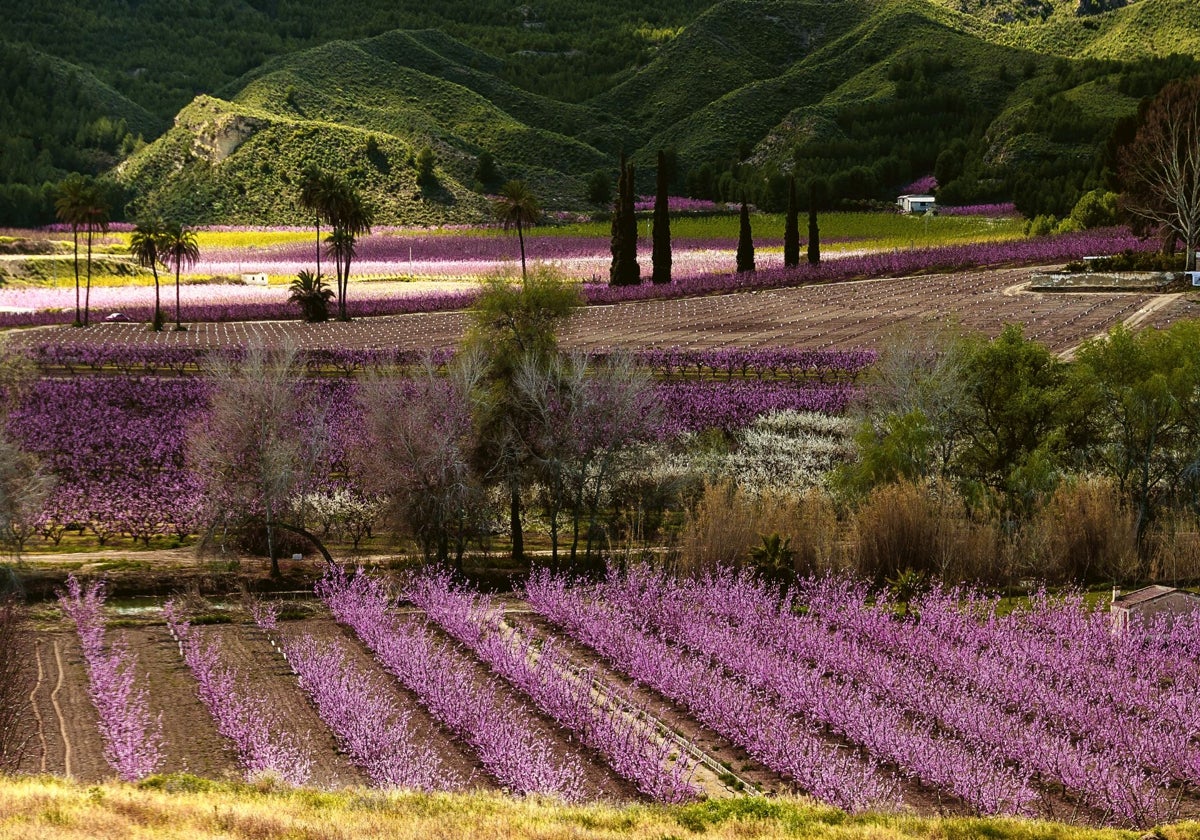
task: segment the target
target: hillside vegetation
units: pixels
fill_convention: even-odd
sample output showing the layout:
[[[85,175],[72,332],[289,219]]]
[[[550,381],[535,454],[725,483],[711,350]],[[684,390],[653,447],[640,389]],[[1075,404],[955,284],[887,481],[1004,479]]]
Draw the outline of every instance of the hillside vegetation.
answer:
[[[936,173],[947,204],[1014,199],[1023,212],[1066,214],[1084,190],[1112,182],[1104,147],[1115,126],[1170,78],[1200,72],[1194,56],[1200,49],[1200,6],[1188,0],[1142,0],[1114,9],[1115,0],[795,0],[679,0],[641,11],[632,3],[601,4],[583,0],[539,8],[445,3],[429,11],[404,2],[381,10],[366,0],[341,0],[324,8],[321,26],[303,3],[185,4],[177,19],[146,21],[158,4],[113,5],[96,25],[99,40],[128,38],[128,48],[84,51],[76,22],[53,2],[38,15],[17,11],[11,34],[80,64],[124,101],[160,118],[179,110],[171,129],[119,170],[134,199],[133,210],[156,209],[192,222],[300,222],[292,184],[302,168],[311,162],[343,171],[371,197],[381,222],[442,222],[478,219],[487,211],[481,195],[511,176],[527,179],[549,208],[586,208],[589,181],[597,170],[613,175],[619,150],[632,154],[641,192],[650,192],[657,149],[673,150],[675,191],[720,200],[747,198],[771,210],[782,207],[786,174],[825,178],[836,203],[886,201],[910,181]],[[415,158],[426,147],[438,158],[435,181],[417,184]],[[6,181],[38,185],[45,179],[26,171],[5,173]],[[210,20],[185,36],[176,27],[207,10]],[[485,184],[478,176],[483,151],[498,163]],[[51,20],[62,24],[55,39],[47,33]],[[157,52],[143,41],[159,31]]]
[[[86,786],[56,779],[0,779],[0,839],[35,837],[147,840],[222,838],[320,838],[404,838],[445,837],[514,840],[518,838],[618,838],[662,840],[666,838],[826,838],[830,840],[988,837],[994,840],[1121,840],[1140,836],[1135,832],[1087,828],[1014,819],[928,818],[871,814],[855,816],[800,800],[747,798],[669,807],[559,804],[549,800],[509,798],[490,794],[434,795],[367,791],[321,792],[213,782],[190,777],[154,777],[138,786],[108,784]],[[1185,823],[1162,828],[1156,836],[1168,840],[1200,837],[1200,823]]]

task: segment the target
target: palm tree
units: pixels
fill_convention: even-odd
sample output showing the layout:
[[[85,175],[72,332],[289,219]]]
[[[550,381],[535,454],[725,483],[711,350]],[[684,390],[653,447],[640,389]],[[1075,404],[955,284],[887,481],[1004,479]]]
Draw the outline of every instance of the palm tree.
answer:
[[[88,179],[82,198],[83,202],[79,209],[82,223],[86,231],[87,239],[87,264],[86,287],[83,312],[83,326],[88,326],[90,321],[90,291],[91,287],[93,236],[96,231],[107,232],[110,219],[111,206],[101,184],[93,179]]]
[[[541,211],[537,200],[529,190],[525,182],[518,180],[510,180],[502,188],[494,206],[494,211],[506,231],[513,227],[517,230],[520,246],[523,280],[527,278],[525,249],[523,235],[523,228],[528,225],[535,225],[540,219]]]
[[[327,286],[321,277],[305,269],[300,271],[289,287],[289,301],[300,305],[304,320],[311,323],[328,321],[328,302],[334,295],[333,291]]]
[[[176,323],[175,330],[182,331],[180,297],[180,274],[182,266],[194,266],[199,259],[199,248],[195,234],[178,223],[171,223],[165,226],[164,245],[165,262],[173,267],[175,275],[176,303]]]
[[[166,227],[161,219],[153,218],[138,223],[131,236],[130,251],[139,264],[152,270],[155,284],[155,308],[151,327],[153,331],[161,331],[163,322],[160,301],[160,287],[157,269],[160,262],[165,262],[166,250]]]
[[[76,297],[76,313],[75,326],[82,326],[80,299],[79,244],[79,230],[84,222],[83,208],[86,203],[86,195],[88,187],[88,179],[77,173],[72,173],[58,185],[58,195],[55,201],[56,216],[62,222],[70,225],[73,233],[74,251],[74,266]]]
[[[348,282],[352,260],[356,253],[356,242],[359,235],[369,232],[374,219],[373,212],[354,188],[342,181],[338,189],[329,196],[327,217],[334,230],[326,240],[335,259],[337,280],[338,319],[344,321],[349,320],[347,309]]]
[[[310,165],[302,174],[299,201],[301,208],[314,214],[316,229],[316,246],[317,276],[321,277],[321,223],[323,219],[328,220],[333,209],[339,199],[344,186],[336,176],[324,172],[314,165]]]

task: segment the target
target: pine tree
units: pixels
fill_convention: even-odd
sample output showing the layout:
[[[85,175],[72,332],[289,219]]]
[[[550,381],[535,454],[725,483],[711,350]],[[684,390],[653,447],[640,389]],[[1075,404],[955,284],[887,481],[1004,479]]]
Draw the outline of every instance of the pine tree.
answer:
[[[656,192],[653,227],[652,282],[658,284],[670,283],[672,263],[669,204],[669,182],[671,176],[664,151],[659,150],[657,159]]]
[[[784,241],[784,267],[794,267],[799,265],[800,259],[800,240],[798,220],[799,211],[796,190],[795,174],[788,177],[788,197]]]
[[[755,271],[754,249],[748,207],[744,198],[741,204],[739,238],[736,255],[737,271],[739,273]]]

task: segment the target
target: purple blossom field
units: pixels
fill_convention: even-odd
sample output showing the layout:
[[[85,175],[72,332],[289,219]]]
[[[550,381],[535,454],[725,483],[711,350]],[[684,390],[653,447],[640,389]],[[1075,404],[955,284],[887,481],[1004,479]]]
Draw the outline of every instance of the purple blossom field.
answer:
[[[583,282],[583,295],[587,304],[606,304],[637,300],[664,299],[825,283],[860,279],[959,271],[977,267],[1065,263],[1091,254],[1153,249],[1156,243],[1135,237],[1125,229],[1108,229],[1011,241],[950,245],[831,256],[815,267],[803,262],[798,268],[783,268],[781,254],[760,260],[761,269],[751,274],[733,274],[727,252],[713,249],[690,251],[686,262],[677,256],[672,284],[611,287],[605,282]],[[195,283],[182,288],[182,317],[186,321],[298,320],[298,308],[287,302],[287,288]],[[370,283],[352,283],[348,306],[352,317],[458,310],[470,305],[478,291],[474,285],[430,290],[420,284],[392,283],[376,288]],[[74,318],[74,288],[1,288],[0,293],[0,327],[70,323]],[[153,289],[142,287],[98,287],[92,291],[96,321],[117,310],[134,321],[149,321],[153,311]],[[429,237],[430,248],[477,242],[485,250],[510,241],[475,237]],[[584,277],[606,277],[608,256],[579,258],[591,261],[596,269]],[[298,257],[286,268],[311,267],[312,257],[302,258],[303,244],[294,244]],[[171,311],[174,292],[169,283],[164,291],[164,305]],[[485,274],[495,269],[495,260],[481,258],[477,264],[490,266]],[[476,268],[454,276],[480,276]],[[564,237],[567,251],[578,244]],[[393,247],[383,238],[378,248]],[[648,253],[642,268],[649,273]],[[238,270],[254,270],[240,262]],[[370,266],[367,258],[355,266]],[[546,237],[556,246],[559,237]]]
[[[39,379],[10,414],[7,425],[27,449],[38,455],[57,481],[41,525],[41,536],[56,543],[68,525],[86,529],[104,543],[118,535],[147,543],[155,536],[185,536],[195,531],[202,490],[186,462],[185,441],[190,426],[204,423],[209,388],[202,376],[170,374],[173,365],[179,373],[194,373],[202,355],[193,351],[124,351],[118,347],[68,359],[80,372],[74,376]],[[641,362],[662,373],[655,387],[662,409],[658,438],[667,440],[686,433],[714,427],[731,432],[772,411],[790,410],[841,413],[855,393],[854,379],[874,358],[874,352],[783,351],[647,352]],[[363,420],[355,399],[354,380],[339,376],[309,380],[305,397],[326,409],[327,452],[321,470],[323,490],[356,489],[354,445],[362,436]],[[381,354],[376,350],[315,353],[308,361],[316,373],[333,368],[338,375],[384,365],[415,363],[419,354]],[[116,375],[87,375],[82,371],[114,368],[126,370]]]

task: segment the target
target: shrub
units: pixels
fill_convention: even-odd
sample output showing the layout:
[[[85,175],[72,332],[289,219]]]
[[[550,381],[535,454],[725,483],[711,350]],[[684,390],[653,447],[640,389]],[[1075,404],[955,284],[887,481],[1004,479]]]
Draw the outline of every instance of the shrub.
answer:
[[[1030,525],[1039,566],[1032,570],[1034,576],[1062,582],[1086,582],[1099,579],[1123,579],[1136,567],[1136,529],[1133,515],[1122,502],[1120,491],[1111,481],[1100,479],[1085,479],[1077,482],[1061,485],[1048,502],[1035,516]]]
[[[753,560],[753,553],[764,546],[764,540],[777,539],[781,546],[786,545],[791,567],[798,574],[807,574],[828,571],[840,565],[837,551],[839,522],[833,503],[825,492],[814,489],[802,497],[773,493],[752,495],[731,482],[706,485],[699,501],[686,517],[680,547],[679,570],[686,574],[700,574],[721,567],[740,567]]]
[[[1008,565],[995,527],[988,521],[977,521],[968,512],[960,497],[945,486],[906,481],[882,486],[873,491],[855,514],[851,536],[853,559],[857,572],[879,584],[915,573],[950,581],[1002,582],[1007,576]]]

